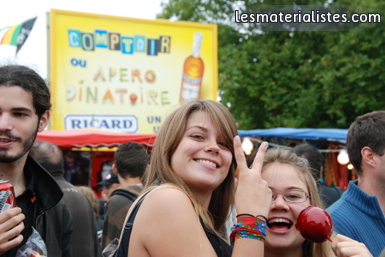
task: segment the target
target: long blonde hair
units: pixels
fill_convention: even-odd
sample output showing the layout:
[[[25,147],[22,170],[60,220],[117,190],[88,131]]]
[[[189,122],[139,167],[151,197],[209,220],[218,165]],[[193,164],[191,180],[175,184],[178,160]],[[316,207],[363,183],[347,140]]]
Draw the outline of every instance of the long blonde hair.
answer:
[[[222,228],[227,218],[230,206],[234,203],[234,174],[236,166],[234,155],[232,157],[232,161],[227,175],[224,181],[213,192],[207,213],[204,211],[199,202],[182,179],[171,169],[171,158],[178,146],[185,132],[187,122],[191,114],[198,111],[203,111],[207,113],[222,135],[231,152],[234,154],[233,139],[237,134],[235,122],[228,109],[219,103],[209,100],[194,100],[186,103],[170,114],[165,121],[158,135],[152,151],[150,167],[144,178],[146,189],[152,186],[154,182],[164,183],[168,183],[179,188],[189,196],[197,213],[202,219],[206,226],[217,232]]]
[[[309,195],[310,204],[322,208],[324,208],[323,204],[318,192],[316,182],[312,175],[309,168],[308,161],[304,158],[297,155],[291,150],[278,147],[279,148],[272,148],[267,151],[265,155],[264,160],[262,172],[267,165],[272,163],[277,162],[290,165],[295,168],[296,172],[297,170],[302,181],[306,184]],[[331,246],[329,241],[322,243],[314,243],[306,240],[303,244],[303,257],[328,257],[335,256],[331,249]]]

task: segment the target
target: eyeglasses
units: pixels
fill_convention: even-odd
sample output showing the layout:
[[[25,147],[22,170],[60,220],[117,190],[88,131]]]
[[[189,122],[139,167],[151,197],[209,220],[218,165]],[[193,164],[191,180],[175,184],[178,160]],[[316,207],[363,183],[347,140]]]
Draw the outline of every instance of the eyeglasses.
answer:
[[[274,201],[276,200],[278,195],[282,195],[283,198],[285,202],[294,203],[302,203],[306,201],[309,197],[309,195],[305,192],[301,190],[291,190],[280,194],[273,194],[272,197],[272,201]]]

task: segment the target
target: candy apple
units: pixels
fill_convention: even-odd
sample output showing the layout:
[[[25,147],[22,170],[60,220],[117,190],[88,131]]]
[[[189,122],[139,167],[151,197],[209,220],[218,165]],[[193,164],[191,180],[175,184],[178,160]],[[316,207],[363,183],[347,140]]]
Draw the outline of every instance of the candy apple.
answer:
[[[302,210],[298,217],[296,225],[295,225],[305,239],[310,241],[319,243],[323,242],[327,240],[331,241],[330,237],[333,231],[333,227],[332,220],[330,216],[326,211],[321,208],[310,205],[306,209]]]

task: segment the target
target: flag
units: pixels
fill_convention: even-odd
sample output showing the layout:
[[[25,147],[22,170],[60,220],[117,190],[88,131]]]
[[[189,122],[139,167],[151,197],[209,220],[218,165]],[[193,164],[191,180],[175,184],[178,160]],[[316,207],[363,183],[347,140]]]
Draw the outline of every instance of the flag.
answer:
[[[16,53],[18,52],[25,42],[29,35],[31,31],[37,17],[28,20],[22,23],[9,27],[2,38],[0,44],[4,44],[16,46]]]

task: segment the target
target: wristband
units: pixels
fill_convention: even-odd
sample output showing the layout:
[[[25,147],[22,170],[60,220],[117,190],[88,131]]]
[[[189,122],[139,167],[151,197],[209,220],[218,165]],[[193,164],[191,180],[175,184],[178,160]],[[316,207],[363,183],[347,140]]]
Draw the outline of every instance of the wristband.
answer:
[[[266,237],[266,229],[267,225],[266,221],[267,219],[263,215],[259,215],[255,217],[251,215],[239,214],[241,215],[237,215],[237,222],[231,229],[232,231],[230,237],[230,241],[231,245],[235,245],[234,244],[235,239],[242,238],[256,239],[258,240],[265,241]]]

